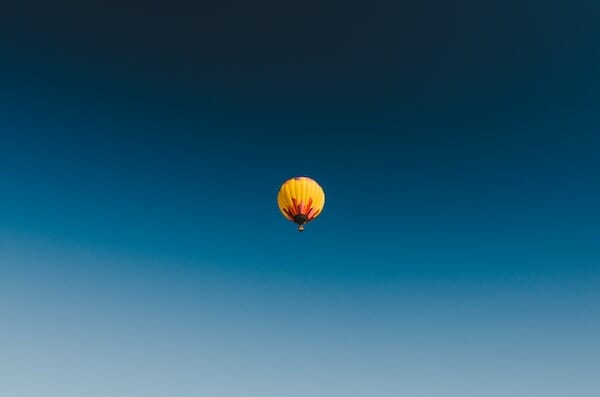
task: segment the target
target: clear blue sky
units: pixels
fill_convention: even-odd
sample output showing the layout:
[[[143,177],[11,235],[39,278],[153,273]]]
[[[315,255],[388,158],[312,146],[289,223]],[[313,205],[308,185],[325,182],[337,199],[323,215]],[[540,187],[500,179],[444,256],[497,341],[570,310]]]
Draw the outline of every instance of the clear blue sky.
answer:
[[[415,6],[380,2],[307,5],[145,5],[144,11],[126,2],[117,7],[82,5],[77,9],[38,6],[28,14],[10,9],[0,31],[0,393],[12,397],[81,396],[366,397],[597,396],[600,390],[600,241],[600,115],[599,6],[593,2],[444,3],[429,1]],[[278,212],[275,196],[282,181],[294,175],[311,175],[321,183],[328,197],[324,213],[301,233]]]

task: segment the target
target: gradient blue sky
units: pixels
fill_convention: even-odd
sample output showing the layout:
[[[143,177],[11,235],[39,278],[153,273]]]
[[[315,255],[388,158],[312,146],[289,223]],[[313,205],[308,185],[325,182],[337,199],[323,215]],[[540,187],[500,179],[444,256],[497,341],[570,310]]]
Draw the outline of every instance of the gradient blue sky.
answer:
[[[597,2],[467,2],[448,4],[428,1],[417,4],[319,2],[318,6],[269,4],[146,4],[142,10],[128,1],[117,6],[85,4],[76,8],[38,5],[28,11],[9,9],[0,26],[0,393],[12,397],[269,396],[428,396],[597,396],[600,391],[600,171],[600,52]],[[301,234],[278,213],[276,196],[280,183],[294,175],[314,176],[328,194],[325,212]]]

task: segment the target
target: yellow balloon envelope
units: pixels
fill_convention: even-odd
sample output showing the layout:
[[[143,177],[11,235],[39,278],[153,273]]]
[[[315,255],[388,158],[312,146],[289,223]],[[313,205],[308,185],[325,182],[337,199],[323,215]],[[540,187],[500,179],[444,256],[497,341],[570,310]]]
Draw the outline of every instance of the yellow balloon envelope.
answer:
[[[308,177],[301,176],[292,178],[283,183],[278,194],[278,205],[281,212],[287,219],[298,224],[298,230],[303,232],[305,224],[315,219],[322,212],[325,202],[325,195],[321,186],[314,180]]]

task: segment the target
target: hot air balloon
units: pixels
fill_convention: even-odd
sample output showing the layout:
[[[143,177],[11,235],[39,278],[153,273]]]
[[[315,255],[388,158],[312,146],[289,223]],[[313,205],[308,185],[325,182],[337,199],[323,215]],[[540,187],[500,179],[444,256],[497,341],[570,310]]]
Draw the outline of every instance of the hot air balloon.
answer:
[[[296,223],[300,232],[304,231],[304,225],[316,218],[322,212],[325,202],[325,195],[321,186],[314,179],[304,176],[289,179],[283,183],[279,191],[277,199],[279,208],[282,214],[289,220]]]

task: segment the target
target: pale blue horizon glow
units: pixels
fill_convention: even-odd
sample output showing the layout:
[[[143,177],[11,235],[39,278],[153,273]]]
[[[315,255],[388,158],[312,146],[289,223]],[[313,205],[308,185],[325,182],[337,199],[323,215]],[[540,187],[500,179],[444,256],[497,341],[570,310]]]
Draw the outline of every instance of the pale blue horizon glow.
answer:
[[[442,284],[434,282],[359,283],[341,280],[328,282],[308,277],[302,281],[281,278],[257,280],[247,276],[206,271],[203,263],[170,263],[163,259],[113,253],[33,240],[3,240],[0,314],[4,325],[1,339],[3,390],[11,390],[13,396],[154,396],[181,395],[248,396],[362,395],[395,396],[472,395],[483,392],[487,396],[593,396],[600,386],[597,375],[600,353],[597,342],[598,318],[598,280],[584,277],[550,277],[489,284],[489,280],[446,280]]]

